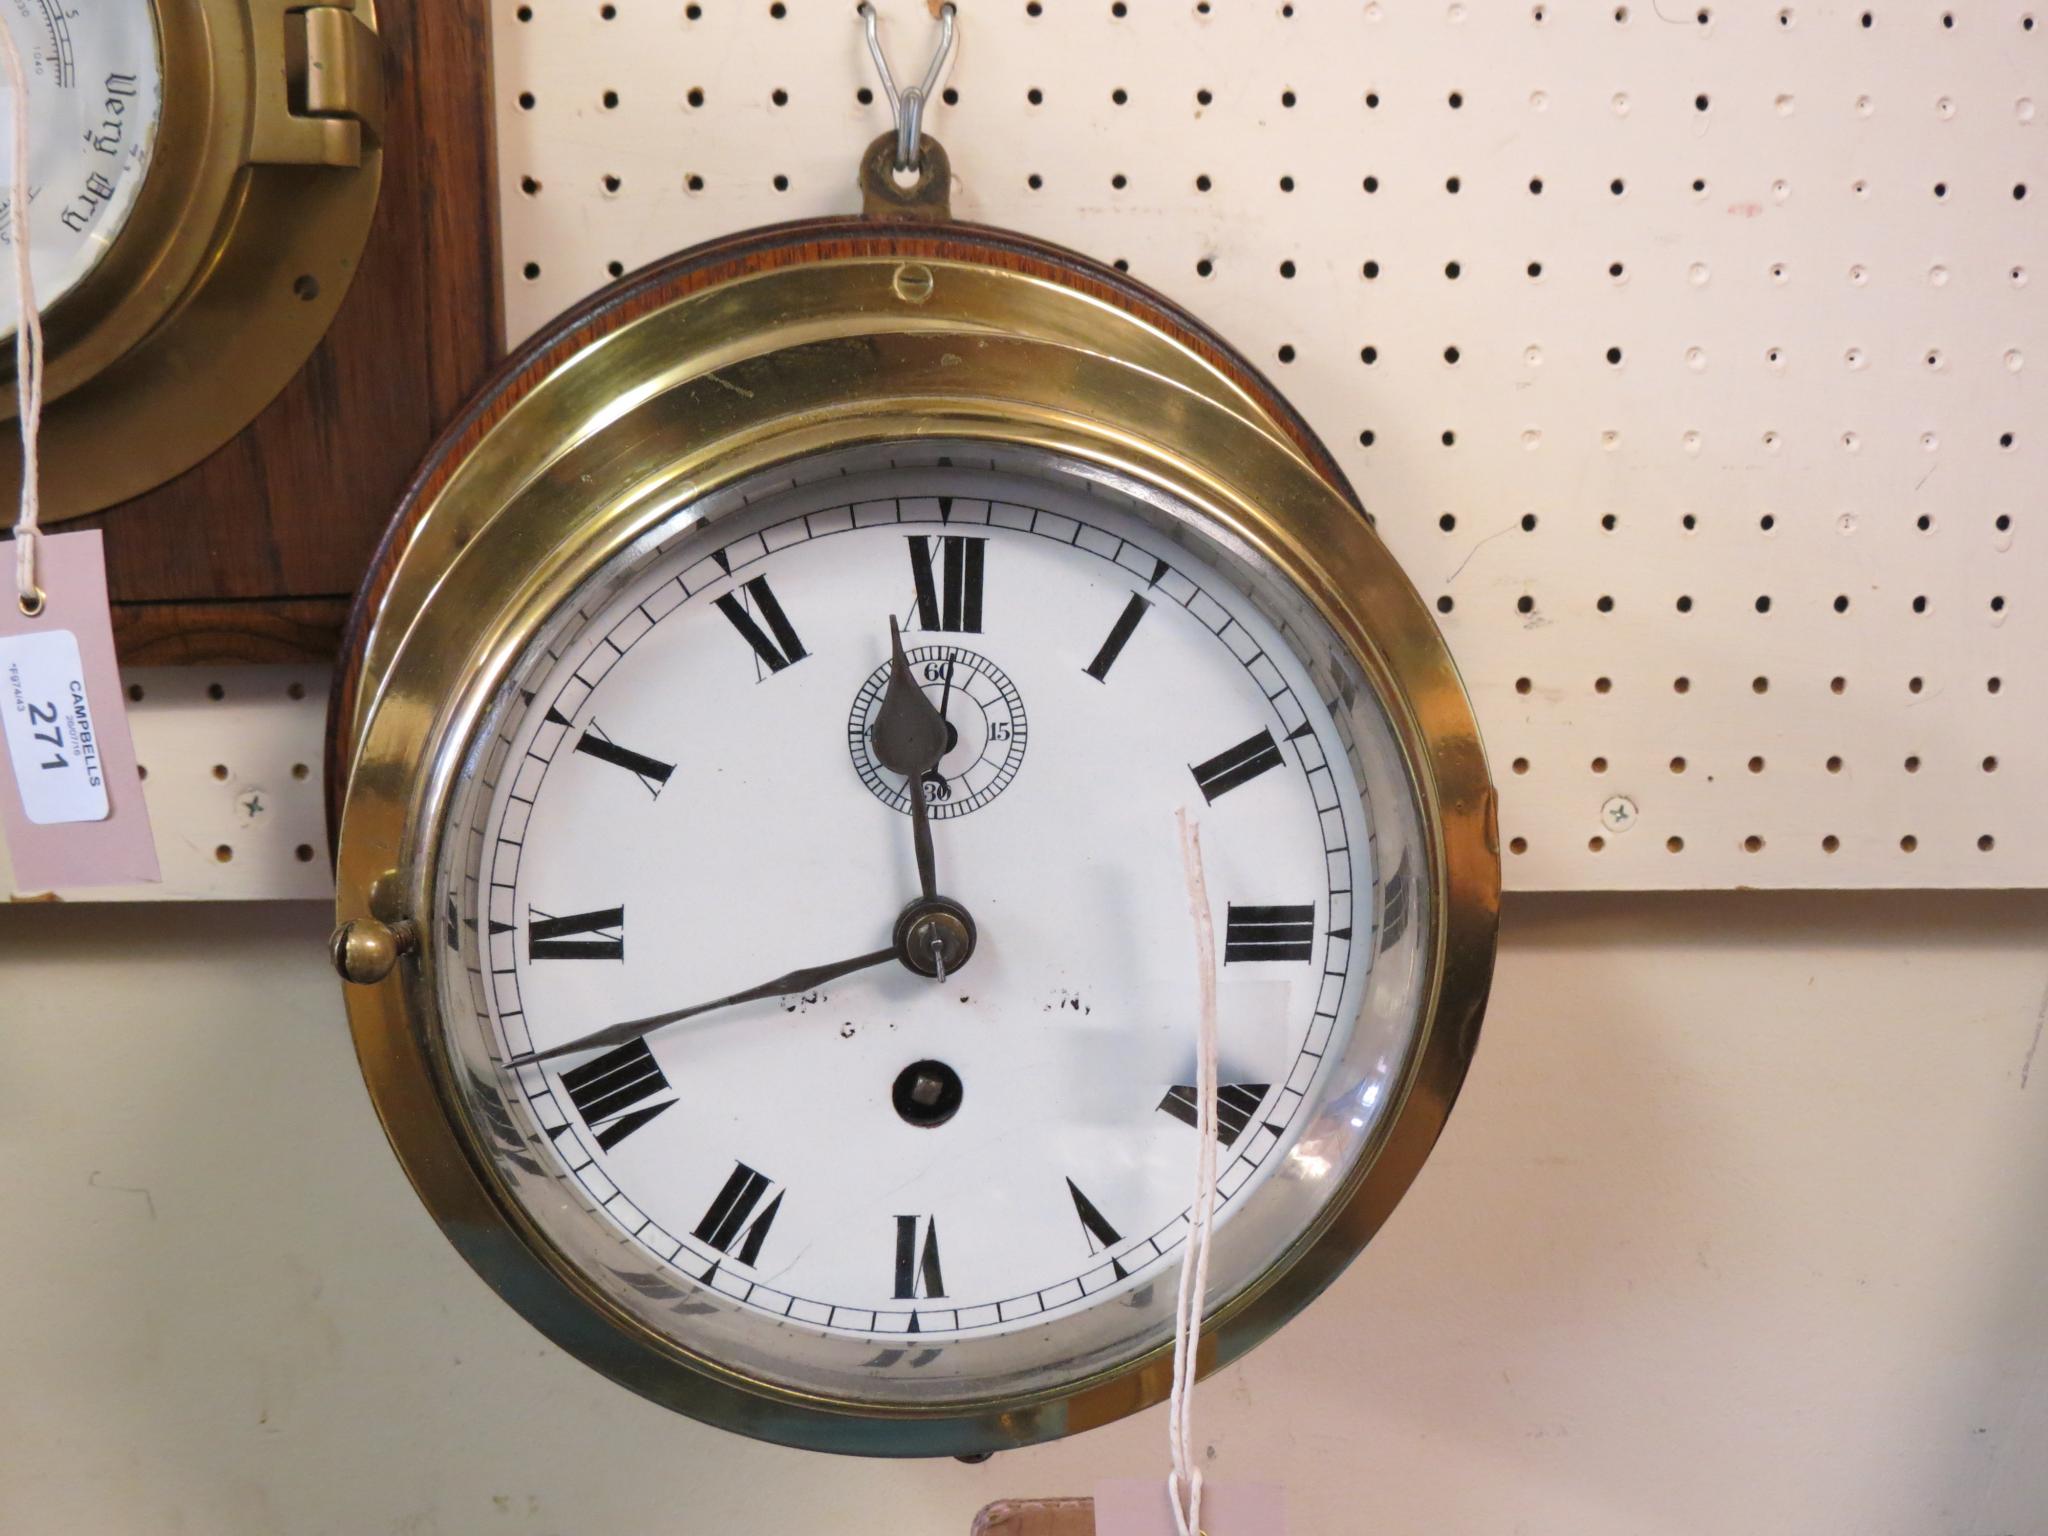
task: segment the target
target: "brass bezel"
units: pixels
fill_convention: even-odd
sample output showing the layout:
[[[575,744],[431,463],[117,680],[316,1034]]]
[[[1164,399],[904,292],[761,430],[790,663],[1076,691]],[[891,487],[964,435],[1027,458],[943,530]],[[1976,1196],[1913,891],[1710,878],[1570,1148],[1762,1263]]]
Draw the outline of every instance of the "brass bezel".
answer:
[[[892,440],[965,440],[1050,450],[1168,493],[1249,545],[1305,593],[1378,687],[1416,788],[1435,889],[1422,1038],[1396,1107],[1323,1221],[1205,1324],[1199,1365],[1204,1372],[1243,1353],[1318,1294],[1377,1230],[1421,1166],[1463,1081],[1490,983],[1500,878],[1493,793],[1467,698],[1427,609],[1348,496],[1238,380],[1158,324],[1060,282],[974,261],[877,255],[807,261],[717,283],[668,303],[550,365],[509,409],[478,412],[463,455],[431,494],[358,638],[360,675],[337,715],[348,769],[337,843],[337,918],[395,922],[425,909],[436,835],[468,741],[526,642],[577,586],[687,501],[800,454]],[[431,944],[379,980],[347,989],[351,1022],[367,1085],[396,1152],[443,1232],[505,1300],[562,1347],[642,1395],[710,1423],[795,1446],[876,1454],[959,1454],[1006,1448],[1101,1424],[1164,1399],[1171,1375],[1169,1346],[1063,1390],[1027,1398],[884,1409],[818,1398],[745,1377],[650,1334],[582,1279],[508,1200],[476,1146],[438,1043]]]
[[[306,71],[287,35],[287,17],[318,9],[375,28],[372,0],[152,0],[161,64],[162,106],[151,160],[128,217],[101,260],[43,316],[46,356],[39,487],[45,523],[83,515],[145,492],[207,457],[250,422],[284,387],[319,343],[346,295],[368,235],[381,182],[381,75],[373,29],[349,55],[363,95],[359,117],[316,115],[289,78]],[[0,433],[0,495],[19,482],[19,443]],[[0,423],[16,415],[12,349],[0,358]]]

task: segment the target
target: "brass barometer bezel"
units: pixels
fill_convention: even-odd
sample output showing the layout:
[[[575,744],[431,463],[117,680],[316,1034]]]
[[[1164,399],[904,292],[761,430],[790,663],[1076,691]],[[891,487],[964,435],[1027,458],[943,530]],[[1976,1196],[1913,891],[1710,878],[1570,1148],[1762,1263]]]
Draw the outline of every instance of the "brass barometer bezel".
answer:
[[[98,263],[44,311],[45,390],[40,453],[42,518],[48,523],[89,513],[141,494],[206,458],[255,418],[298,372],[328,329],[350,286],[372,222],[382,177],[383,65],[372,0],[151,0],[157,35],[162,101],[154,144],[132,207]],[[11,495],[20,473],[19,443],[0,432],[0,492]],[[0,422],[16,415],[12,348],[0,360]]]
[[[340,965],[359,1056],[376,1109],[414,1185],[450,1240],[501,1295],[568,1352],[649,1398],[713,1424],[792,1445],[876,1454],[959,1454],[1005,1448],[1095,1426],[1163,1399],[1169,1386],[1171,1342],[1090,1379],[1035,1395],[905,1406],[829,1400],[749,1377],[685,1349],[622,1313],[540,1233],[498,1182],[440,1045],[435,952],[408,925],[429,910],[437,839],[469,745],[540,626],[589,579],[684,507],[763,470],[818,452],[883,443],[964,443],[1055,454],[1167,495],[1249,547],[1306,595],[1378,690],[1408,766],[1431,869],[1423,1027],[1396,1104],[1323,1219],[1205,1324],[1199,1365],[1206,1371],[1248,1350],[1322,1290],[1380,1226],[1427,1156],[1464,1078],[1490,982],[1500,880],[1493,794],[1469,703],[1434,623],[1314,438],[1255,373],[1182,312],[1112,271],[1009,234],[957,225],[823,220],[758,232],[678,257],[616,285],[516,354],[427,461],[363,593],[332,716]]]

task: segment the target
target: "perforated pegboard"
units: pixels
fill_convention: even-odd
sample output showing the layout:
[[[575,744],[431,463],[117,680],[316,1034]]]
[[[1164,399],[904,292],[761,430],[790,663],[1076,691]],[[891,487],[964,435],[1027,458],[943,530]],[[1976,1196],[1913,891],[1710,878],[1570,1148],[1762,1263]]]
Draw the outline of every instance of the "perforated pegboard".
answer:
[[[1501,788],[1509,884],[1524,888],[1756,885],[2010,885],[2048,882],[2047,567],[2039,557],[2048,433],[2029,382],[2048,362],[2040,300],[2048,177],[2034,103],[2048,96],[2048,30],[2023,3],[1726,4],[1357,0],[966,0],[949,96],[928,121],[953,157],[955,210],[1111,259],[1202,314],[1268,370],[1332,445],[1442,622],[1475,696]],[[509,324],[515,338],[616,274],[706,237],[769,220],[856,209],[855,156],[887,122],[851,0],[502,0],[495,32]],[[883,0],[883,34],[900,78],[920,74],[936,32],[923,0]]]
[[[321,770],[329,674],[323,668],[238,666],[222,668],[123,668],[126,706],[162,874],[161,884],[58,892],[63,899],[91,901],[317,899],[332,895]],[[0,898],[40,900],[49,894],[14,886],[0,841]]]

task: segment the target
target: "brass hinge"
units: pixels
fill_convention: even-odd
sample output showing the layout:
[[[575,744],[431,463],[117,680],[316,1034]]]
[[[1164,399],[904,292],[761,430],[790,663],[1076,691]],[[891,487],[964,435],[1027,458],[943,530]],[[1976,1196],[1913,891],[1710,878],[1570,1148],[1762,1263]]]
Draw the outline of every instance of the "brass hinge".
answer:
[[[376,145],[381,135],[384,106],[383,62],[378,33],[355,13],[355,0],[308,4],[301,0],[249,0],[255,85],[249,161],[260,164],[299,164],[350,167],[360,165],[365,144]]]

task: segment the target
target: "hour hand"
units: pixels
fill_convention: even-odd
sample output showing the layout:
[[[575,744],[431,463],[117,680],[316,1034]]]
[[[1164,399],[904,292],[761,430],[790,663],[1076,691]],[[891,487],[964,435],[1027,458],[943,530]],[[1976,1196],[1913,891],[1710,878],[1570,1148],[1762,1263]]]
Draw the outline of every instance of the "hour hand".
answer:
[[[899,624],[892,613],[890,620],[891,666],[889,682],[869,732],[874,758],[884,769],[905,775],[910,802],[915,850],[922,894],[928,899],[936,896],[935,860],[923,777],[934,770],[945,754],[948,732],[947,721],[912,678],[901,640]]]

